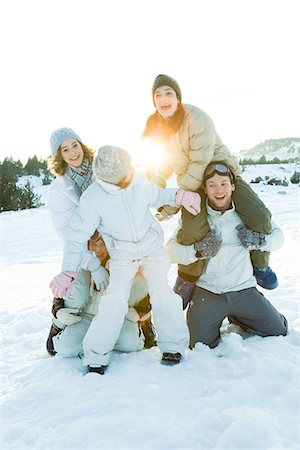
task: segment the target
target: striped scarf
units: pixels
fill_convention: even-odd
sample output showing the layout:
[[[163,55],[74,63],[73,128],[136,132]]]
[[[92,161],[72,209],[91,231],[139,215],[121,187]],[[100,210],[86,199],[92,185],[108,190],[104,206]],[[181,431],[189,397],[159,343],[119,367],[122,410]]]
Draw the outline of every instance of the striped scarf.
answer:
[[[93,178],[92,166],[86,158],[85,158],[80,167],[76,168],[69,166],[67,168],[65,175],[69,180],[73,182],[75,189],[79,196],[86,190],[93,181],[92,176]]]

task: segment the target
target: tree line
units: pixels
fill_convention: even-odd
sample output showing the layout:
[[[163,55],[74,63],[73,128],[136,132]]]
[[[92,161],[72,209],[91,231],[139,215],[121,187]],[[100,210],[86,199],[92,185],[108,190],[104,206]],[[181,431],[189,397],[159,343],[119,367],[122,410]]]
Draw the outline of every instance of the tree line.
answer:
[[[0,212],[5,211],[33,208],[41,207],[40,196],[34,193],[34,188],[28,179],[23,187],[18,186],[18,182],[20,177],[32,175],[42,177],[42,184],[45,185],[50,184],[53,178],[47,168],[47,159],[40,159],[36,156],[29,157],[27,162],[24,166],[20,160],[15,160],[11,157],[6,157],[0,164],[0,192],[1,196],[0,201]]]
[[[274,159],[268,160],[267,160],[266,156],[262,155],[259,159],[255,160],[251,158],[246,158],[242,159],[239,161],[240,165],[249,165],[268,164],[287,164],[293,162],[300,162],[300,158],[296,157],[291,159],[280,159],[277,157],[272,158]]]

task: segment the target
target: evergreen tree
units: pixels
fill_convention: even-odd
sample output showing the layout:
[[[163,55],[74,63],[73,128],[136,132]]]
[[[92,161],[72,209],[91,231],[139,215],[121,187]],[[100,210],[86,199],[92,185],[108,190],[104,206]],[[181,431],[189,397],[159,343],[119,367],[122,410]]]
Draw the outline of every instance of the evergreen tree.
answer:
[[[259,164],[266,164],[267,162],[266,157],[267,156],[263,155],[259,158],[258,163]]]
[[[33,193],[33,188],[28,181],[23,189],[16,186],[19,176],[23,175],[23,166],[20,160],[14,161],[11,157],[7,157],[0,165],[0,212],[14,210],[39,207],[41,205],[39,196]]]
[[[38,176],[40,175],[40,169],[41,165],[36,155],[35,155],[31,158],[29,157],[27,162],[24,168],[25,172],[29,175],[33,175]]]
[[[36,208],[40,206],[41,206],[40,200],[40,196],[34,193],[33,188],[29,181],[27,181],[25,185],[20,191],[19,204],[19,208],[17,209],[23,209]]]

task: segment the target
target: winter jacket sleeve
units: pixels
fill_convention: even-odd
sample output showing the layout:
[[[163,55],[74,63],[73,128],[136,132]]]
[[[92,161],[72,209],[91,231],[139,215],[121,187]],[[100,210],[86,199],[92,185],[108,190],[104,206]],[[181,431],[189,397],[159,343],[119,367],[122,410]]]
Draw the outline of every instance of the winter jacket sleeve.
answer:
[[[265,235],[266,240],[266,244],[259,250],[263,251],[267,251],[271,252],[277,250],[283,246],[284,240],[282,229],[272,221],[272,229],[270,233],[270,234]]]
[[[204,111],[197,109],[196,112],[192,110],[189,114],[188,134],[189,138],[189,163],[186,172],[182,175],[178,175],[178,182],[181,188],[194,191],[198,189],[201,185],[206,166],[212,161],[216,142],[216,134],[213,122],[210,118]]]
[[[62,271],[78,271],[82,257],[87,248],[87,241],[97,228],[101,221],[101,217],[93,204],[89,201],[89,194],[90,186],[82,195],[80,199],[79,205],[66,231],[65,236],[64,255],[62,265]]]
[[[193,263],[197,261],[196,252],[193,245],[187,245],[187,246],[179,244],[176,237],[177,236],[178,228],[166,243],[165,245],[165,249],[167,253],[171,263],[175,263],[184,265],[188,265]]]
[[[63,180],[55,180],[49,188],[48,195],[48,204],[52,221],[55,229],[58,235],[63,242],[64,240],[65,236],[65,231],[76,210],[79,200],[74,197],[73,201],[70,196],[67,195],[66,189],[63,184]]]
[[[163,162],[158,166],[160,167],[155,167],[149,166],[147,169],[147,175],[150,181],[160,187],[166,188],[167,179],[168,180],[174,172],[165,161],[161,161]]]
[[[64,242],[65,240],[65,233],[75,213],[79,203],[79,199],[72,190],[66,187],[63,179],[56,179],[49,188],[48,200],[48,204],[53,225],[60,239]],[[87,250],[83,255],[81,263],[82,268],[86,269],[88,261],[95,255],[91,252]]]
[[[149,181],[146,176],[142,175],[143,177],[143,184],[145,189],[145,193],[148,197],[148,206],[158,208],[164,205],[168,205],[176,207],[180,206],[176,203],[175,198],[178,188],[161,188],[154,184]]]

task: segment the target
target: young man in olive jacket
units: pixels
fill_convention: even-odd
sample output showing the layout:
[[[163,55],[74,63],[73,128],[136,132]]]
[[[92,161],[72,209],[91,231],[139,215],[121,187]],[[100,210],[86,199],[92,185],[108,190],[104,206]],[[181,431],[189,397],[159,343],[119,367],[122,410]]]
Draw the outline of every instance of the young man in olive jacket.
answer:
[[[249,333],[263,336],[286,335],[288,326],[286,318],[278,312],[257,288],[250,257],[250,250],[273,251],[281,247],[283,243],[283,235],[281,229],[273,223],[271,232],[267,234],[260,233],[247,229],[236,212],[232,196],[235,187],[233,174],[229,167],[221,161],[209,164],[205,172],[203,185],[207,198],[206,205],[210,230],[209,234],[201,241],[189,246],[180,245],[177,241],[175,233],[165,246],[173,263],[190,264],[202,258],[205,262],[204,271],[195,284],[179,280],[177,291],[181,289],[184,298],[186,291],[192,290],[192,295],[187,314],[187,319],[190,335],[190,347],[193,348],[197,342],[205,343],[212,348],[218,345],[220,338],[220,329],[223,321],[227,316],[229,321],[236,324]]]

